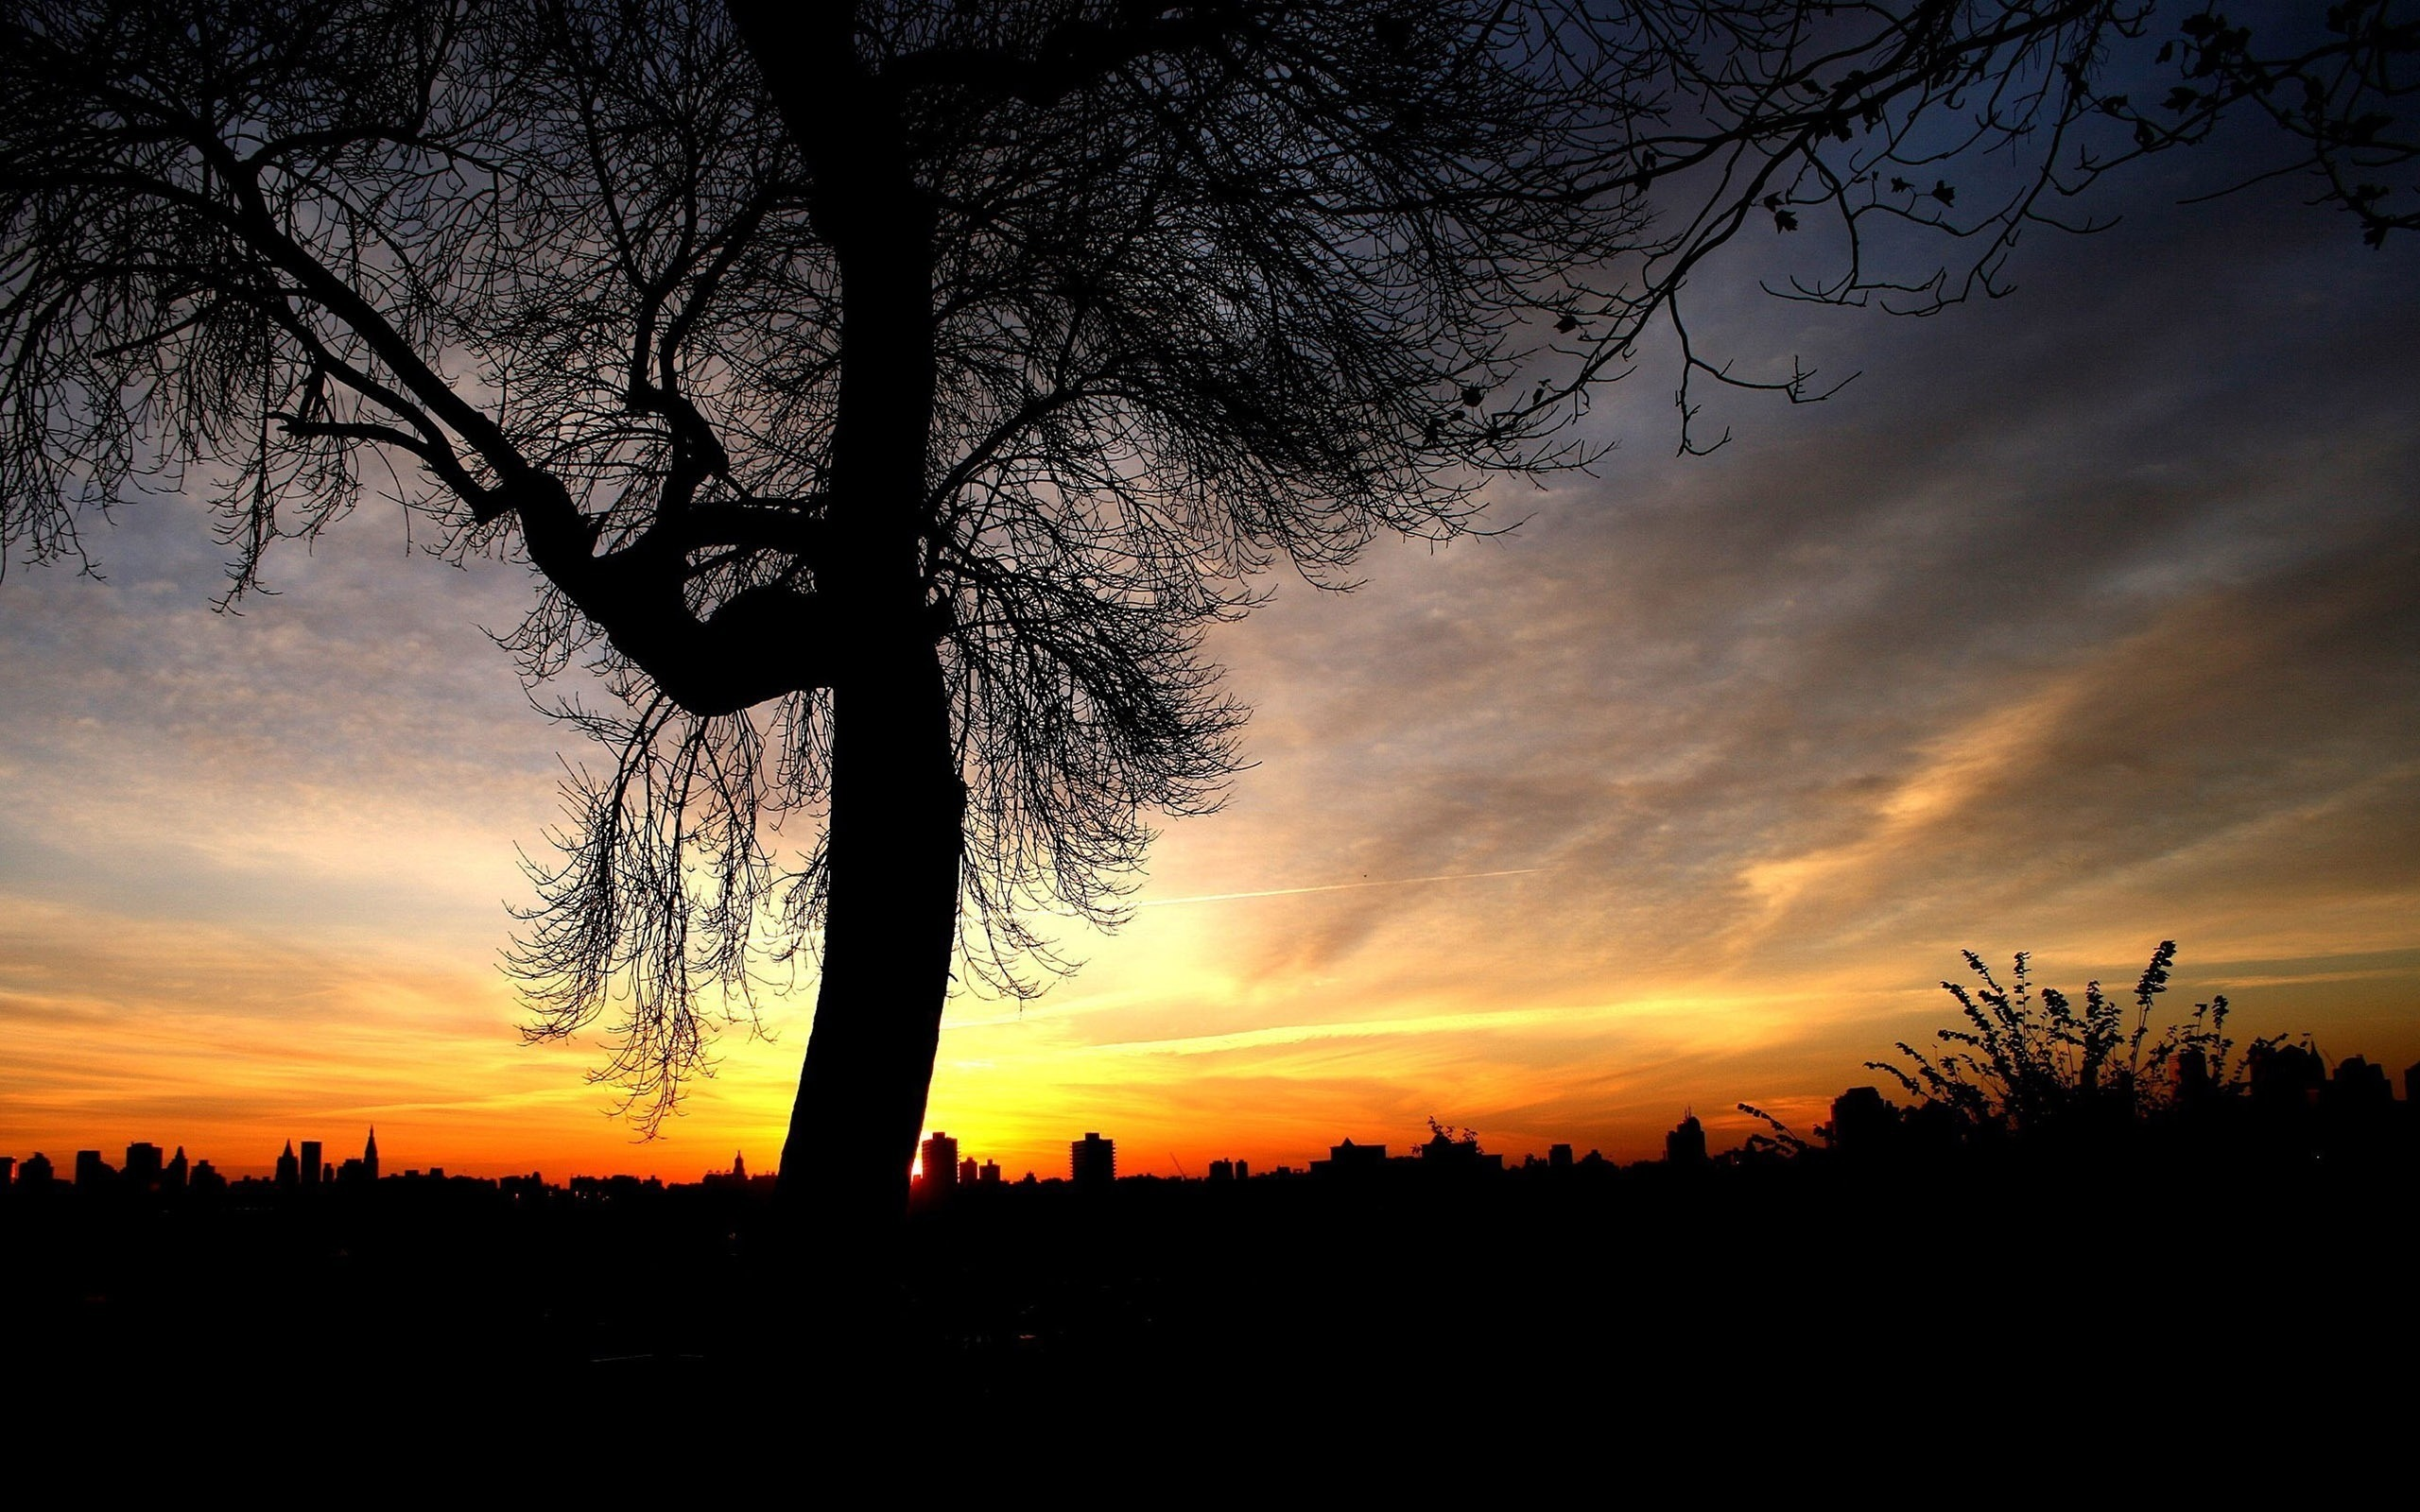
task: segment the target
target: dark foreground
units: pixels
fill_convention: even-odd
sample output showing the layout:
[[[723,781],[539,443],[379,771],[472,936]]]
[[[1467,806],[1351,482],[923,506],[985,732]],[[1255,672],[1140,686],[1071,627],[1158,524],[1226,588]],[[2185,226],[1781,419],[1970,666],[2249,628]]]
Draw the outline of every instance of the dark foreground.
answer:
[[[9,1404],[22,1439],[115,1426],[130,1402],[152,1414],[306,1417],[320,1428],[285,1438],[293,1452],[342,1421],[417,1437],[427,1452],[504,1431],[706,1433],[727,1412],[841,1452],[963,1455],[987,1444],[1288,1443],[1322,1456],[1444,1454],[1515,1438],[1548,1457],[1677,1433],[1770,1445],[1803,1433],[1851,1457],[1959,1441],[2053,1449],[2123,1440],[2207,1470],[2247,1433],[2302,1454],[2384,1456],[2408,1429],[2420,1387],[2411,1243],[2420,1188],[2406,1151],[2370,1157],[2238,1161],[2004,1160],[1862,1168],[1816,1158],[1734,1167],[1507,1174],[1473,1180],[1163,1182],[974,1190],[911,1219],[883,1282],[836,1302],[771,1244],[764,1192],[685,1187],[607,1199],[396,1185],[279,1206],[9,1201],[4,1212]],[[833,1340],[879,1336],[877,1359]]]

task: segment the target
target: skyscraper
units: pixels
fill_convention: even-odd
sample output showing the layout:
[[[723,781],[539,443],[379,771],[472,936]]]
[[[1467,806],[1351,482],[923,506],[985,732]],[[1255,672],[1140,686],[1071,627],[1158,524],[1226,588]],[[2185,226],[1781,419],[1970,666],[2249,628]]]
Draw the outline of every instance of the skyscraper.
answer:
[[[128,1186],[138,1191],[151,1191],[161,1184],[164,1168],[163,1152],[157,1144],[147,1142],[136,1142],[128,1146],[122,1174]]]
[[[283,1189],[291,1189],[299,1185],[299,1167],[292,1142],[289,1138],[276,1162],[274,1177],[276,1185]]]
[[[959,1179],[959,1143],[954,1138],[938,1130],[922,1144],[922,1168],[924,1184],[928,1193],[939,1194],[954,1189]]]
[[[379,1178],[379,1162],[374,1125],[370,1127],[361,1164],[367,1180],[374,1183]]]
[[[320,1182],[322,1172],[322,1145],[320,1141],[307,1140],[302,1143],[299,1160],[301,1184],[306,1188],[317,1188]]]
[[[1692,1167],[1704,1165],[1708,1160],[1707,1140],[1702,1125],[1689,1110],[1680,1125],[1666,1136],[1666,1161],[1669,1165]]]
[[[1098,1132],[1087,1132],[1081,1141],[1071,1143],[1070,1176],[1076,1185],[1087,1188],[1106,1188],[1115,1180],[1115,1141],[1103,1139]]]

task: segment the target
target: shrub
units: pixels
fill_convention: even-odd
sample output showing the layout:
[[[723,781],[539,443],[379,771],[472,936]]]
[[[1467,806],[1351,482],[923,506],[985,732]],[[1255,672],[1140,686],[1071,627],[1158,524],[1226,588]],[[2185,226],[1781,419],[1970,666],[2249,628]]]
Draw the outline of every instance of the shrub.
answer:
[[[2223,994],[2196,1005],[2190,1019],[2152,1031],[2154,1001],[2167,990],[2177,946],[2162,941],[2135,985],[2131,1011],[2094,980],[2086,988],[2081,1008],[2057,988],[2034,988],[2028,953],[2016,953],[2011,983],[2005,988],[1975,952],[1962,953],[1980,988],[1945,981],[1941,986],[1957,1000],[1967,1026],[1939,1029],[1936,1037],[1950,1048],[1929,1057],[1903,1040],[1896,1045],[1907,1065],[1870,1060],[1868,1068],[1889,1075],[1925,1107],[1945,1110],[1967,1137],[2022,1134],[2059,1125],[2135,1123],[2203,1097],[2240,1095],[2251,1056],[2274,1046],[2273,1039],[2255,1041],[2242,1060],[2229,1060],[2236,1044],[2224,1032],[2229,1005]]]

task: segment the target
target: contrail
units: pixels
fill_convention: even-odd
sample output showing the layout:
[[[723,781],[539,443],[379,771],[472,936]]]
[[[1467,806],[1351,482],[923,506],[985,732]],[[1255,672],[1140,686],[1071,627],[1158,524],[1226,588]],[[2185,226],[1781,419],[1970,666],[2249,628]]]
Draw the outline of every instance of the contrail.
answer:
[[[1462,880],[1473,880],[1530,874],[1550,869],[1544,867],[1478,872],[1392,879],[1143,901],[1131,905],[1140,908],[1287,896],[1364,888],[1384,887]]]

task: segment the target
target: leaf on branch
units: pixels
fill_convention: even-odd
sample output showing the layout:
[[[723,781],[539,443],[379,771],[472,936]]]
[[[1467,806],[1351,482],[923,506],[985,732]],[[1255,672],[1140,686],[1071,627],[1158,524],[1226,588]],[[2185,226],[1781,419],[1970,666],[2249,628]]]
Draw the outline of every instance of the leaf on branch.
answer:
[[[1799,220],[1790,210],[1778,210],[1773,213],[1777,231],[1784,232],[1795,232],[1799,227]]]
[[[1929,197],[1947,206],[1955,205],[1956,190],[1945,180],[1937,180],[1936,185],[1929,193]]]

